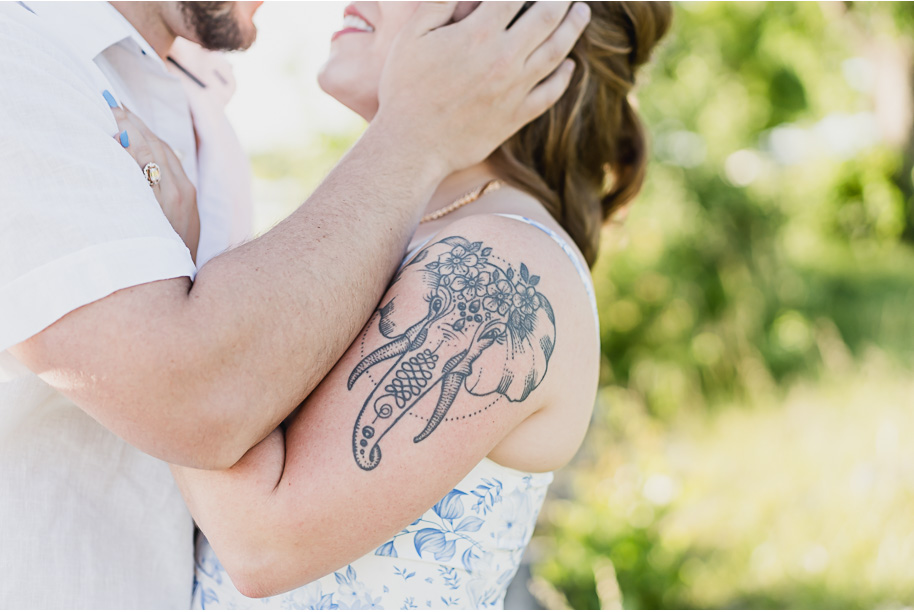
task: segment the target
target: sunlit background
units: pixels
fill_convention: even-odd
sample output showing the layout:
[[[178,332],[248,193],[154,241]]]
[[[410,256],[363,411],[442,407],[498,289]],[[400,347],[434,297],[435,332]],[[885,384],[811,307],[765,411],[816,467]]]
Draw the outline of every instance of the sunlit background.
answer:
[[[572,466],[559,473],[528,555],[532,573],[518,580],[542,607],[609,608],[775,607],[834,608],[914,606],[914,225],[912,98],[914,9],[903,3],[756,3],[676,4],[674,26],[637,96],[653,139],[653,162],[645,189],[622,226],[609,226],[594,274],[600,304],[604,355],[600,396],[588,442]],[[240,88],[228,111],[254,163],[258,230],[268,229],[304,199],[363,129],[363,122],[319,92],[314,80],[345,3],[267,3],[258,14],[259,40],[247,54],[232,56]]]

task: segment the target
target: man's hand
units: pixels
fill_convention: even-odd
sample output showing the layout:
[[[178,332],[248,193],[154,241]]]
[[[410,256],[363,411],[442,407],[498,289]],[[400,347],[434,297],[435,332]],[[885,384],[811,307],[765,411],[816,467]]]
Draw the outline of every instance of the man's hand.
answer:
[[[142,450],[173,463],[204,468],[228,468],[268,434],[317,386],[369,318],[399,262],[427,201],[445,174],[479,161],[560,97],[570,78],[571,66],[557,69],[587,22],[587,12],[566,14],[568,2],[538,2],[507,30],[523,3],[485,3],[460,23],[437,28],[452,18],[455,3],[423,4],[396,42],[382,78],[379,112],[366,133],[299,210],[259,238],[219,255],[200,267],[193,282],[183,277],[130,286],[69,312],[50,326],[10,349],[14,356],[109,429]],[[110,145],[111,119],[91,96],[93,91],[37,45],[19,53],[31,62],[18,65],[18,80],[4,82],[4,90],[30,92],[41,79],[66,88],[68,103],[60,108],[55,166],[75,176],[97,173],[83,202],[118,200],[110,185],[118,185],[121,171],[142,181],[135,168],[121,164],[99,169],[94,163],[95,141]],[[0,96],[0,115],[16,107],[22,129],[9,146],[28,152],[30,135],[46,129],[41,105],[22,109],[18,97]],[[20,176],[42,185],[42,166],[25,163],[30,157],[8,158],[7,176]],[[142,261],[123,261],[118,265],[142,267]],[[42,219],[42,208],[30,212]]]
[[[379,94],[379,111],[373,123],[393,134],[400,146],[410,146],[425,156],[436,156],[445,174],[480,162],[518,130],[551,107],[562,96],[570,81],[575,64],[566,58],[589,21],[591,9],[581,1],[568,8],[571,2],[536,2],[508,29],[524,2],[484,2],[462,21],[444,26],[454,14],[456,2],[424,2],[394,43],[382,75]]]

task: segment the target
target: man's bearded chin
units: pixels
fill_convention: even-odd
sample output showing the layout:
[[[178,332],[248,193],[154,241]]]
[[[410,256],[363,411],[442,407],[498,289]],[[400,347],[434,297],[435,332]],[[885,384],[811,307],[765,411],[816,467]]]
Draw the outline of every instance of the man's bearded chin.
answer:
[[[252,25],[249,32],[244,32],[233,13],[233,3],[225,1],[211,2],[202,2],[186,1],[179,3],[186,25],[196,36],[196,42],[206,49],[217,51],[230,51],[247,49],[252,45],[256,37],[256,29]]]

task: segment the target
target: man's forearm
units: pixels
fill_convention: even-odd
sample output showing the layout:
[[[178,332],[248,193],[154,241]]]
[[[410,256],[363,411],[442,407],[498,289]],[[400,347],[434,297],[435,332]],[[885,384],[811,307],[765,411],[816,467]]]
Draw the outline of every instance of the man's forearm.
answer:
[[[423,206],[444,174],[430,156],[417,156],[397,151],[397,144],[384,134],[382,125],[369,130],[316,191],[296,212],[264,236],[212,260],[201,269],[187,299],[188,315],[200,332],[197,348],[205,365],[219,372],[209,389],[202,390],[207,402],[217,401],[239,438],[234,446],[238,456],[269,433],[320,381],[340,357],[370,315],[400,261]]]
[[[201,268],[194,285],[186,278],[160,281],[125,289],[78,309],[11,350],[16,357],[104,425],[142,450],[174,463],[202,467],[227,467],[276,426],[314,387],[341,354],[370,313],[399,260],[424,203],[447,172],[479,162],[526,123],[538,116],[556,101],[571,81],[573,62],[563,60],[588,21],[586,4],[566,13],[568,2],[536,3],[517,20],[515,3],[483,3],[465,22],[450,24],[454,7],[449,3],[421,3],[392,46],[378,89],[378,112],[365,136],[300,210],[265,236],[218,257]]]
[[[300,209],[265,235],[215,258],[201,268],[193,285],[185,277],[128,288],[77,310],[12,350],[19,359],[111,430],[142,450],[173,463],[205,468],[229,467],[280,423],[300,403],[332,367],[370,315],[400,259],[422,209],[444,172],[432,156],[414,156],[380,126],[373,125]]]

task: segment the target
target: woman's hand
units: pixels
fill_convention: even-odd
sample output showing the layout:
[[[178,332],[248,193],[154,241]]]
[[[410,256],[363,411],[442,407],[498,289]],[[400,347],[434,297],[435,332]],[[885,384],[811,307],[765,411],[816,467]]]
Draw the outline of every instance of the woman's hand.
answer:
[[[168,220],[187,246],[195,262],[200,232],[200,227],[195,188],[186,175],[180,162],[170,146],[161,140],[134,114],[125,108],[117,107],[112,109],[119,128],[119,134],[115,137],[135,160],[142,170],[151,162],[158,166],[160,174],[159,181],[152,188],[156,198]]]

